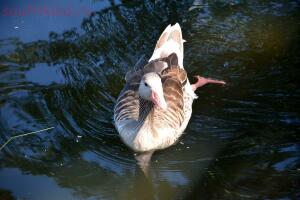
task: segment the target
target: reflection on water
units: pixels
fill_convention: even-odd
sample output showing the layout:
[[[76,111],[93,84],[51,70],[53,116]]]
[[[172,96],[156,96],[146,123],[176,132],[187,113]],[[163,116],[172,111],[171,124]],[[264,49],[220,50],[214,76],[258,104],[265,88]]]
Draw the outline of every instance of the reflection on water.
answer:
[[[2,38],[0,42],[0,143],[2,144],[11,136],[54,126],[54,130],[14,140],[0,152],[0,198],[51,199],[173,199],[180,198],[223,199],[300,198],[300,139],[298,135],[300,124],[298,104],[300,95],[299,84],[299,12],[300,5],[298,1],[254,1],[250,4],[243,1],[221,1],[168,1],[118,2],[110,1],[108,6],[83,19],[80,31],[67,28],[63,34],[51,32],[48,39],[26,42],[21,38]],[[145,178],[137,166],[133,154],[120,140],[112,122],[113,108],[116,98],[124,83],[124,75],[142,55],[149,59],[159,34],[169,23],[180,22],[185,40],[185,65],[190,76],[198,74],[225,80],[229,83],[222,89],[207,85],[198,92],[199,98],[193,105],[193,115],[185,134],[176,145],[155,154],[152,158],[149,180]]]

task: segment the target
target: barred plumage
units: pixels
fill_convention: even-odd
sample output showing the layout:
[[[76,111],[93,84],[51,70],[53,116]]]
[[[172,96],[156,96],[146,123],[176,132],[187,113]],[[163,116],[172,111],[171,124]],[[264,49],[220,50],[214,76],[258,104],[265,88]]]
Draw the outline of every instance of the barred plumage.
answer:
[[[182,66],[183,54],[183,41],[180,28],[177,23],[176,25],[167,27],[158,41],[154,52],[149,62],[145,65],[141,65],[136,67],[131,71],[127,73],[125,78],[126,83],[118,98],[114,111],[114,117],[115,125],[124,143],[135,151],[139,152],[150,151],[165,148],[175,143],[186,127],[191,115],[191,108],[193,100],[196,96],[192,90],[185,71]],[[146,87],[147,76],[154,79],[159,81],[162,86],[163,98],[167,106],[165,110],[157,108],[152,102],[141,97],[139,90],[141,86]],[[145,86],[141,84],[145,81]]]

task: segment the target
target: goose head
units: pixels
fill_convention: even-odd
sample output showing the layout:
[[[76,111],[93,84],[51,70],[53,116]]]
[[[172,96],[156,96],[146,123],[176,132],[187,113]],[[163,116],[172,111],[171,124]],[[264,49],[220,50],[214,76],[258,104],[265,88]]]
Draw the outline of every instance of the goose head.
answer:
[[[153,104],[157,107],[162,108],[160,109],[166,110],[167,108],[167,104],[164,97],[163,89],[161,79],[161,77],[156,73],[151,72],[144,75],[141,80],[139,87],[139,93],[140,97],[146,100],[153,102]]]

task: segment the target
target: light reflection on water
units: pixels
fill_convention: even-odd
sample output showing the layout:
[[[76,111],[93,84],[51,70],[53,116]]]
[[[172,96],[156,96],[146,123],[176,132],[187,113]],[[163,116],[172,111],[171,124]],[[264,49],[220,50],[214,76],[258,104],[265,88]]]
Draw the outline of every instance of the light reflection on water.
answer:
[[[287,198],[296,199],[300,197],[299,184],[300,142],[298,134],[300,118],[298,106],[299,88],[299,1],[254,1],[251,5],[243,1],[189,2],[172,1],[168,2],[116,2],[110,1],[109,6],[82,20],[81,31],[68,28],[79,25],[63,21],[60,25],[66,31],[62,34],[55,27],[47,40],[39,40],[42,35],[32,37],[28,44],[26,34],[8,39],[9,34],[3,35],[0,44],[0,140],[1,144],[14,135],[54,126],[53,130],[12,141],[0,154],[0,196],[33,199],[194,199]],[[155,153],[152,159],[149,179],[145,178],[137,166],[132,152],[121,142],[113,125],[112,111],[116,98],[124,83],[124,75],[143,54],[148,59],[159,35],[167,24],[180,22],[185,40],[185,65],[190,77],[197,74],[224,80],[229,83],[225,87],[207,86],[198,92],[199,99],[193,104],[193,115],[186,132],[177,144],[165,150]],[[25,23],[34,24],[34,20],[27,18]]]

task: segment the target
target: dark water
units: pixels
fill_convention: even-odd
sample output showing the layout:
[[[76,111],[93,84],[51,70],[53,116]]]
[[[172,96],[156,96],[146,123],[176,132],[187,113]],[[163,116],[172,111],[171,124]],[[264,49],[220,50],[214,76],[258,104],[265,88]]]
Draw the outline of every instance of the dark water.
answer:
[[[28,4],[1,0],[0,80],[0,145],[13,136],[50,127],[55,129],[13,140],[0,153],[0,199],[191,199],[300,199],[300,90],[299,86],[300,64],[300,2],[279,0],[229,1],[120,1],[96,1],[80,0],[70,4],[66,1],[29,1],[33,6],[77,10],[77,14],[52,16],[37,12],[23,16],[11,10],[25,9]],[[150,179],[146,179],[138,168],[132,152],[121,142],[113,125],[112,110],[117,97],[124,83],[124,75],[143,54],[148,59],[160,34],[167,25],[179,22],[186,40],[184,65],[190,77],[197,74],[227,81],[226,87],[207,86],[198,90],[199,99],[193,104],[193,115],[185,134],[176,145],[154,154],[151,164]]]

